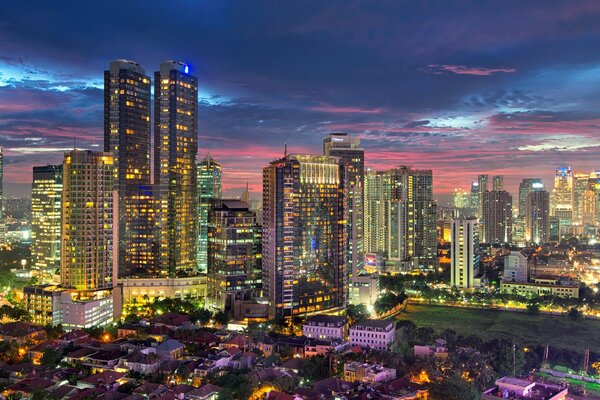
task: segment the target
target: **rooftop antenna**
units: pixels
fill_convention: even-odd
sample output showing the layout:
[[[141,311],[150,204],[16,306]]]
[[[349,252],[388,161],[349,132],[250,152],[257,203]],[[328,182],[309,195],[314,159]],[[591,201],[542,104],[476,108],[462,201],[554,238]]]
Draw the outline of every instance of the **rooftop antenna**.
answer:
[[[287,157],[287,143],[285,143],[284,146],[284,157]]]

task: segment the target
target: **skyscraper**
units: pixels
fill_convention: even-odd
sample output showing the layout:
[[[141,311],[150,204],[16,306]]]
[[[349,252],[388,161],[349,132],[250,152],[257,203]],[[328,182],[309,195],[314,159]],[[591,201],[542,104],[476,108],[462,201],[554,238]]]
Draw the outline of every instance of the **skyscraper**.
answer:
[[[479,228],[476,218],[459,218],[451,222],[452,239],[451,248],[451,285],[460,288],[469,289],[474,287],[474,279],[478,272],[479,268],[479,241],[478,236]]]
[[[153,244],[154,226],[150,223],[140,223],[139,215],[151,205],[144,196],[140,197],[140,190],[144,192],[151,182],[150,177],[151,160],[150,146],[151,142],[150,125],[151,99],[151,82],[143,67],[133,61],[117,60],[110,63],[109,69],[104,72],[104,152],[112,152],[114,161],[115,189],[118,193],[119,239],[119,274],[122,278],[146,273],[147,260],[154,256],[146,252],[152,250]]]
[[[437,205],[433,197],[433,179],[431,170],[417,170],[403,166],[399,168],[386,171],[385,193],[386,199],[386,227],[388,231],[386,250],[388,259],[397,264],[401,269],[412,268],[420,268],[431,269],[437,267]]]
[[[478,215],[479,211],[480,198],[479,187],[479,182],[471,182],[470,201],[470,207],[472,211],[473,215]]]
[[[386,246],[386,238],[387,236],[385,207],[386,201],[384,189],[385,174],[369,168],[365,173],[364,196],[364,248],[366,253],[384,253]]]
[[[41,283],[51,283],[53,275],[58,274],[60,267],[61,221],[63,180],[62,165],[48,165],[46,166],[33,167],[33,173],[31,201],[32,216],[31,221],[31,245],[32,267],[39,275]]]
[[[453,194],[453,207],[457,210],[464,210],[470,207],[469,200],[469,196],[467,192],[463,189],[455,188]]]
[[[549,193],[542,188],[533,191],[529,193],[526,200],[525,215],[525,225],[526,227],[525,238],[527,242],[539,244],[548,242],[550,233],[549,207],[550,199]]]
[[[63,165],[62,217],[61,240],[61,282],[66,287],[82,291],[91,291],[114,287],[115,279],[113,255],[116,235],[113,217],[115,209],[113,157],[108,153],[75,150],[65,154]]]
[[[507,192],[502,190],[498,191],[493,191],[488,191],[483,194],[483,213],[482,217],[483,233],[482,242],[491,244],[498,243],[512,243],[512,196]]]
[[[573,174],[569,165],[555,169],[554,187],[552,193],[550,215],[560,218],[561,224],[571,224],[573,217]]]
[[[479,200],[478,209],[477,207],[478,212],[477,217],[481,218],[483,214],[483,194],[490,189],[488,189],[488,180],[489,178],[487,174],[483,174],[478,176],[478,194]]]
[[[208,153],[205,158],[198,164],[197,169],[198,197],[198,246],[197,255],[198,271],[201,273],[206,273],[208,269],[208,230],[209,214],[213,207],[216,200],[221,199],[222,193],[222,178],[221,165],[210,156]]]
[[[345,250],[346,244],[345,209],[342,182],[340,176],[339,157],[292,154],[270,163],[263,171],[263,285],[265,294],[269,301],[271,314],[277,316],[290,316],[341,307],[347,304],[348,287]]]
[[[535,190],[538,190],[543,187],[542,180],[538,178],[526,178],[522,180],[519,186],[519,201],[518,206],[519,210],[519,216],[525,216],[526,199],[529,193]]]
[[[360,146],[360,138],[346,133],[331,133],[323,139],[323,155],[340,157],[341,176],[348,181],[344,185],[347,198],[346,202],[348,210],[348,217],[346,226],[348,243],[347,248],[347,264],[349,273],[353,276],[357,276],[358,272],[362,269],[364,248],[364,151]]]
[[[198,147],[197,136],[198,87],[197,78],[189,74],[189,68],[184,62],[168,61],[160,64],[160,71],[155,73],[155,93],[154,119],[155,129],[154,148],[155,152],[154,163],[155,172],[154,176],[155,192],[158,207],[159,263],[161,274],[172,277],[195,274],[197,270],[196,248],[197,244],[197,185],[196,156]]]
[[[210,212],[208,235],[208,253],[209,261],[208,288],[208,306],[220,309],[232,310],[235,300],[250,300],[260,293],[262,286],[261,228],[256,218],[256,213],[250,210],[248,204],[240,200],[220,200]]]
[[[4,162],[3,149],[4,148],[0,147],[0,244],[5,242],[6,229],[5,210],[3,186],[3,178]]]

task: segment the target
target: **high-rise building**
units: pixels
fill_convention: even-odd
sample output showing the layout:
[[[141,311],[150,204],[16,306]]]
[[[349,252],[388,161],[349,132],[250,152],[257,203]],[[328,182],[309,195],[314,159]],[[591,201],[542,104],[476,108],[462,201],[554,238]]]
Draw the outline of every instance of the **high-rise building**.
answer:
[[[561,224],[571,224],[573,217],[573,174],[569,165],[555,169],[554,188],[552,194],[550,215],[560,218]]]
[[[384,191],[384,183],[386,175],[382,173],[369,168],[365,172],[364,197],[364,249],[366,253],[384,253],[386,246],[386,239],[387,235],[385,206],[386,202]]]
[[[197,169],[198,199],[198,240],[197,259],[198,271],[201,273],[207,273],[208,267],[208,230],[209,214],[217,200],[221,199],[222,193],[222,178],[221,165],[210,156],[208,153],[205,158],[198,164]]]
[[[124,211],[127,215],[127,238],[126,242],[128,247],[124,252],[124,262],[127,268],[120,268],[120,278],[144,278],[160,276],[158,252],[157,229],[157,203],[154,196],[154,187],[151,185],[138,185],[135,192],[132,189],[124,199]]]
[[[386,171],[385,194],[387,202],[386,207],[386,227],[388,231],[386,249],[388,260],[397,263],[401,269],[412,268],[432,269],[437,267],[437,205],[433,197],[433,178],[431,170],[417,170],[403,166],[399,168]]]
[[[490,189],[488,189],[488,182],[489,178],[487,174],[483,174],[478,176],[478,195],[479,201],[478,208],[478,212],[477,217],[481,218],[483,214],[483,194]]]
[[[61,224],[63,178],[62,165],[49,165],[45,166],[33,167],[33,175],[31,197],[31,208],[32,212],[31,223],[31,247],[32,267],[39,275],[40,283],[51,283],[53,276],[59,273],[60,267]]]
[[[451,252],[451,285],[459,288],[468,289],[475,287],[475,278],[478,273],[479,267],[479,240],[478,235],[479,230],[478,223],[476,218],[460,218],[452,221],[451,226],[452,235]]]
[[[151,82],[143,67],[136,62],[125,60],[117,60],[110,63],[109,69],[104,72],[104,151],[112,153],[114,161],[115,189],[118,193],[119,239],[118,247],[119,263],[119,276],[128,277],[149,273],[153,266],[146,264],[149,257],[154,257],[146,253],[153,247],[154,225],[141,223],[139,217],[149,205],[144,198],[140,203],[140,191],[147,192],[146,188],[150,185],[151,153],[150,115],[151,111]]]
[[[292,154],[270,163],[263,171],[263,287],[270,306],[270,314],[277,316],[290,316],[343,307],[347,304],[348,286],[345,251],[346,246],[345,205],[338,157]]]
[[[3,178],[4,162],[3,149],[4,148],[0,147],[0,243],[5,243],[6,227],[5,210],[3,186]]]
[[[197,122],[198,118],[198,85],[197,78],[191,75],[186,64],[174,61],[168,61],[160,64],[160,71],[155,73],[154,138],[154,173],[155,196],[158,208],[158,227],[159,267],[162,275],[173,277],[197,274],[197,185],[196,156],[198,148]]]
[[[502,190],[500,191],[488,191],[483,194],[482,234],[482,242],[491,244],[498,243],[512,243],[512,196],[507,192]]]
[[[353,277],[357,276],[363,265],[364,240],[364,150],[360,146],[360,138],[346,133],[331,133],[323,139],[323,154],[327,156],[334,156],[340,158],[341,176],[348,181],[343,185],[346,191],[346,203],[348,211],[348,217],[346,226],[348,243],[347,248],[347,263],[348,271]]]
[[[574,222],[580,225],[595,225],[597,220],[597,191],[596,187],[597,181],[594,171],[589,174],[574,174],[573,181],[573,222]]]
[[[542,180],[538,178],[526,178],[522,180],[519,186],[519,192],[518,215],[524,217],[525,215],[526,197],[527,199],[528,194],[536,190],[543,188]]]
[[[473,215],[478,216],[479,210],[480,199],[479,186],[479,182],[471,182],[470,201],[470,207],[473,212]]]
[[[118,317],[120,310],[114,309],[112,291],[116,283],[116,244],[118,236],[118,224],[114,224],[117,207],[116,194],[114,190],[114,169],[112,153],[108,153],[74,150],[65,154],[63,165],[62,220],[61,237],[61,283],[68,290],[61,292],[61,318],[64,329],[84,328],[108,324],[113,321],[113,314]]]
[[[256,214],[250,210],[248,204],[240,200],[222,200],[217,202],[214,208],[210,211],[208,235],[208,255],[209,259],[208,284],[208,306],[227,311],[233,309],[234,301],[250,300],[259,295],[262,287],[262,269],[261,228],[256,218]]]
[[[461,211],[466,209],[470,207],[469,194],[463,189],[455,188],[453,194],[453,206],[455,210]]]
[[[504,189],[504,184],[503,175],[495,175],[497,176],[493,176],[493,191],[503,191]]]
[[[74,150],[65,154],[63,165],[62,217],[61,242],[61,281],[63,286],[83,291],[110,288],[114,287],[115,275],[113,270],[114,264],[113,255],[115,234],[114,215],[115,211],[113,158],[110,153]]]
[[[550,233],[549,231],[550,227],[550,213],[550,197],[548,192],[542,189],[538,189],[529,193],[526,200],[525,213],[525,238],[528,243],[535,243],[539,244],[548,242]]]

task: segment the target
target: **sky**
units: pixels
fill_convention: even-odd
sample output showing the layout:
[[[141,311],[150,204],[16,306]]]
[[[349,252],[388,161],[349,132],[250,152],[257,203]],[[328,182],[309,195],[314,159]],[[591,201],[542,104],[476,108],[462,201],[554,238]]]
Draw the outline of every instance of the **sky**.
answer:
[[[379,170],[404,165],[433,170],[435,194],[445,202],[454,188],[468,189],[479,173],[504,174],[506,188],[514,192],[523,177],[541,177],[551,189],[554,168],[568,164],[578,173],[600,168],[600,1],[448,1],[287,1],[113,0],[89,1],[0,1],[0,145],[4,147],[6,195],[29,195],[32,166],[61,162],[64,151],[74,147],[102,150],[103,135],[103,72],[112,60],[122,58],[138,61],[151,76],[163,60],[184,60],[199,79],[199,159],[208,152],[223,165],[224,189],[236,193],[248,183],[255,195],[261,192],[262,167],[283,154],[285,143],[293,153],[321,153],[323,137],[326,133],[342,131],[360,136],[367,164]]]

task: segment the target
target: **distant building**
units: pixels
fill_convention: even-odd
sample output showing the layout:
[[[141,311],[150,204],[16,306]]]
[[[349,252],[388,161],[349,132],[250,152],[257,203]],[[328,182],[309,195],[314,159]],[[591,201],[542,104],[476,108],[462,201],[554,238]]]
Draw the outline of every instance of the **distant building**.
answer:
[[[368,383],[387,382],[396,379],[396,369],[392,368],[388,368],[378,365],[371,364],[352,361],[344,364],[344,380],[351,382],[358,381]]]
[[[479,249],[478,228],[477,219],[473,218],[467,218],[463,219],[457,219],[452,221],[451,266],[451,285],[459,288],[468,289],[475,287],[475,278],[479,270]]]
[[[482,226],[482,234],[483,232],[482,242],[490,244],[503,243],[512,243],[512,196],[507,191],[497,191],[487,191],[483,193]]]
[[[489,176],[487,174],[483,174],[478,176],[478,197],[479,201],[478,208],[478,213],[477,215],[480,219],[483,215],[483,197],[485,192],[489,190],[488,185]]]
[[[345,340],[348,335],[348,319],[344,316],[317,315],[307,318],[303,325],[303,335],[309,338],[326,339],[340,339]]]
[[[43,326],[50,325],[54,326],[62,323],[61,306],[61,293],[65,290],[57,286],[46,284],[47,285],[27,286],[23,288],[24,298],[24,303],[31,316],[31,322],[37,325]]]
[[[570,166],[565,166],[556,168],[554,182],[554,186],[551,197],[550,210],[550,215],[556,217],[560,218],[562,224],[569,225],[572,223],[573,217],[573,175]]]
[[[387,350],[394,340],[395,330],[395,324],[393,321],[385,320],[377,320],[367,319],[358,322],[350,328],[350,345],[353,346],[367,347],[382,350]]]
[[[504,191],[504,184],[503,175],[495,175],[497,176],[493,176],[493,186],[492,191]]]
[[[518,211],[518,215],[524,218],[526,214],[526,202],[528,194],[536,190],[543,189],[543,184],[541,178],[526,178],[522,180],[519,186]]]
[[[549,242],[550,234],[549,193],[542,189],[538,189],[529,193],[526,200],[525,217],[525,238],[528,243],[533,243],[540,244]]]
[[[32,269],[38,272],[41,283],[52,283],[52,276],[59,274],[60,264],[61,226],[61,217],[63,182],[62,165],[49,165],[45,166],[33,167],[33,174],[31,204],[32,215],[31,222],[31,241]]]
[[[384,187],[385,176],[383,172],[379,172],[370,168],[365,171],[364,194],[364,249],[366,253],[376,254],[385,252],[387,235],[385,206],[386,202]]]

